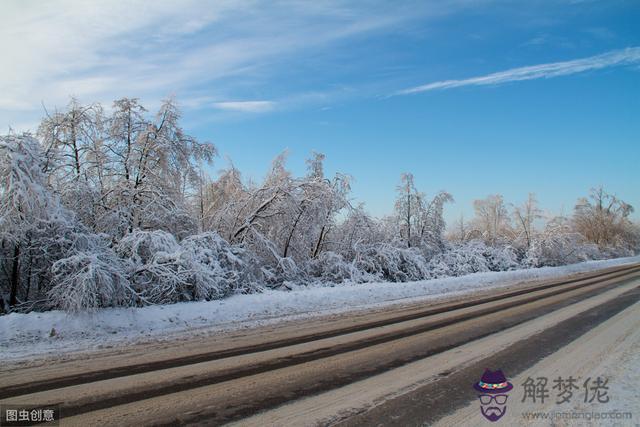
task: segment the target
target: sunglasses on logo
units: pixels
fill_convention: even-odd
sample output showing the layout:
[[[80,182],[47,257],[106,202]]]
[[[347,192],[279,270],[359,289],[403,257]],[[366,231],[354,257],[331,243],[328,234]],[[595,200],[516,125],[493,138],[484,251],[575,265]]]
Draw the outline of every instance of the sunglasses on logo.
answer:
[[[483,405],[487,405],[491,403],[491,401],[495,401],[496,403],[500,405],[504,405],[506,403],[508,396],[503,394],[501,395],[490,395],[487,394],[483,395],[479,395],[480,400]]]

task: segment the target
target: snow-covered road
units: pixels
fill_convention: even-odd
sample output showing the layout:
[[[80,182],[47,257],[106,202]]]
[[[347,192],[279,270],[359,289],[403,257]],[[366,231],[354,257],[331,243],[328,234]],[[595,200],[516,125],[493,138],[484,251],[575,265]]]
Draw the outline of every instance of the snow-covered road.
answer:
[[[549,412],[635,411],[635,417],[640,416],[638,405],[640,394],[636,385],[640,371],[640,311],[637,303],[606,321],[575,341],[516,376],[507,378],[516,387],[509,394],[508,410],[500,425],[573,426],[589,424],[583,423],[553,423],[541,421],[536,423],[524,419],[523,414]],[[440,376],[442,372],[454,372],[468,365],[489,361],[496,353],[507,350],[516,342],[525,341],[545,330],[594,308],[638,285],[638,282],[612,290],[580,303],[510,328],[502,332],[476,340],[442,353],[400,367],[335,390],[298,400],[234,423],[238,427],[297,425],[338,425],[345,419],[347,425],[371,425],[374,419],[383,425],[397,417],[400,421],[391,425],[400,425],[407,421],[401,416],[407,409],[396,402],[424,387],[430,387]],[[609,379],[611,401],[607,404],[580,403],[581,393],[574,392],[574,404],[556,405],[552,379],[570,376],[586,376],[600,375]],[[478,400],[473,401],[436,422],[438,427],[460,426],[467,427],[490,425],[480,414]],[[522,403],[522,384],[528,376],[537,377],[548,376],[550,397],[545,404]],[[443,409],[428,406],[430,402],[420,400],[419,392],[407,398],[409,407],[419,414],[431,413]],[[354,420],[349,418],[356,414],[364,415],[376,409],[380,410],[367,418]],[[466,389],[478,378],[466,377]],[[623,423],[592,423],[595,425],[628,425]],[[420,425],[419,420],[415,419],[409,425]]]
[[[509,379],[515,386],[514,392],[510,394],[507,414],[502,422],[514,426],[553,426],[557,427],[586,426],[637,426],[640,418],[640,389],[637,384],[640,379],[640,305],[635,304],[600,325],[559,351],[545,358],[517,376]],[[438,421],[438,426],[470,426],[483,425],[485,421],[479,410],[479,405],[477,401]],[[529,398],[523,401],[523,384],[529,378],[548,378],[548,398],[534,402]],[[555,378],[576,378],[576,388],[571,391],[572,397],[566,402],[558,404],[557,395],[559,391],[553,388]],[[600,390],[601,396],[591,400],[594,393],[593,387],[597,378],[601,378],[607,388]],[[589,392],[585,403],[584,382],[588,379],[592,380],[588,382]]]

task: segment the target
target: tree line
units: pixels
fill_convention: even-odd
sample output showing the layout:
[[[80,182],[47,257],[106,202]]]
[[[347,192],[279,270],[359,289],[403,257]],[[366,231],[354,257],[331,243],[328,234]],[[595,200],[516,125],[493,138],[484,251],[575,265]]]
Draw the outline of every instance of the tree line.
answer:
[[[151,114],[135,99],[116,100],[108,111],[99,104],[84,105],[73,99],[64,110],[46,114],[35,135],[10,133],[0,138],[0,308],[1,312],[58,309],[74,311],[114,306],[132,306],[220,298],[237,293],[258,292],[267,288],[286,289],[304,284],[379,281],[406,281],[519,268],[561,265],[578,261],[632,255],[640,250],[640,230],[629,218],[634,208],[601,188],[594,189],[588,197],[578,201],[571,216],[544,216],[533,194],[520,206],[508,205],[499,194],[474,202],[475,217],[468,221],[461,219],[447,228],[443,216],[444,206],[454,198],[444,191],[429,197],[417,189],[410,173],[401,175],[393,214],[380,219],[370,216],[361,204],[354,204],[350,194],[350,175],[339,173],[328,177],[324,171],[324,154],[311,153],[304,176],[294,176],[286,167],[286,152],[275,158],[263,182],[246,181],[232,164],[214,178],[205,173],[217,154],[216,148],[187,134],[180,125],[181,114],[174,100],[165,100],[155,114]]]

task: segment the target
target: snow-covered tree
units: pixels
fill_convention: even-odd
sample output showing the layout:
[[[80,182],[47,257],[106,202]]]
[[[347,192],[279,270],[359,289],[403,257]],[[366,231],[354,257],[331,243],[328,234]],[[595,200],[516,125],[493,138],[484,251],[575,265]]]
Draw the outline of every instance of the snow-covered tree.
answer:
[[[132,150],[125,158],[127,163],[121,167],[125,172],[125,181],[124,185],[125,197],[130,207],[130,231],[134,228],[167,229],[181,236],[195,231],[195,223],[185,220],[188,216],[184,215],[188,209],[187,197],[192,186],[199,185],[200,174],[198,168],[200,161],[210,162],[215,153],[215,149],[211,144],[199,142],[194,138],[184,133],[179,124],[180,113],[173,101],[169,100],[163,103],[153,122],[146,123],[145,127],[137,136],[132,146],[124,148]],[[124,102],[120,108],[131,108],[131,104]],[[120,115],[129,115],[126,111],[119,111]]]
[[[419,205],[420,209],[418,235],[420,247],[428,254],[445,251],[445,240],[444,236],[446,225],[444,218],[444,204],[453,202],[453,198],[448,192],[440,191],[432,200],[428,201],[424,200]]]
[[[511,204],[512,228],[506,228],[510,232],[502,236],[501,243],[511,245],[515,249],[519,259],[523,260],[535,241],[539,240],[539,233],[538,227],[543,224],[543,213],[538,207],[538,202],[534,193],[529,193],[526,201],[520,205]]]
[[[529,193],[527,200],[520,206],[514,206],[513,211],[513,215],[515,226],[516,236],[515,240],[519,243],[520,241],[524,243],[519,245],[526,249],[530,248],[535,235],[535,221],[542,218],[542,212],[538,207],[538,203],[534,193]]]
[[[414,183],[414,176],[410,173],[402,173],[401,182],[397,189],[397,196],[395,206],[395,215],[400,238],[408,248],[415,247],[419,248],[424,252],[425,256],[429,257],[445,248],[444,234],[446,226],[444,219],[444,205],[454,200],[449,193],[442,191],[429,200],[424,193],[417,190]]]
[[[616,247],[634,249],[634,228],[628,217],[634,210],[632,206],[613,195],[608,193],[601,187],[591,190],[590,198],[581,198],[576,205],[573,220],[576,231],[583,235],[588,241],[597,245],[601,248]]]
[[[551,266],[556,266],[568,264],[591,259],[597,259],[603,257],[595,244],[589,244],[583,235],[575,230],[569,218],[558,216],[549,220],[542,231],[532,240],[531,245],[527,251],[523,263],[532,267]]]
[[[402,173],[400,183],[397,187],[397,195],[395,207],[399,225],[400,237],[405,243],[407,248],[411,248],[413,239],[415,235],[415,223],[418,217],[418,214],[421,208],[422,196],[415,188],[413,174],[409,173]]]
[[[43,221],[65,219],[54,197],[47,187],[46,178],[42,171],[45,162],[38,141],[28,134],[22,135],[11,134],[0,138],[0,233],[2,256],[2,279],[0,283],[2,287],[2,308],[6,309],[17,304],[23,293],[26,300],[29,296],[31,276],[25,279],[22,275],[26,261],[32,254],[27,254],[32,245],[34,231]]]
[[[476,217],[473,220],[474,228],[477,233],[477,237],[481,238],[490,245],[494,245],[512,236],[508,212],[502,196],[497,194],[488,196],[484,199],[474,200],[473,205]]]
[[[447,239],[453,242],[460,243],[464,243],[469,239],[469,235],[471,231],[469,225],[465,222],[463,213],[452,225],[447,234]]]
[[[123,280],[114,255],[104,237],[93,233],[77,220],[75,214],[62,205],[58,197],[48,186],[43,171],[46,161],[40,145],[31,135],[8,135],[0,139],[0,237],[2,241],[2,310],[14,309],[20,305],[39,304],[40,308],[58,307],[73,309],[81,307],[88,308],[85,303],[99,298],[101,304],[108,300],[122,304],[120,294],[124,295],[127,284]]]
[[[412,173],[402,174],[392,214],[377,219],[368,214],[363,205],[351,205],[349,174],[326,175],[324,154],[314,152],[307,161],[307,172],[297,177],[287,166],[287,152],[276,157],[263,181],[245,180],[233,164],[215,176],[208,176],[206,168],[216,153],[215,147],[189,136],[180,125],[180,111],[173,100],[164,101],[156,114],[151,116],[136,98],[122,98],[106,112],[99,104],[83,105],[73,98],[65,109],[46,116],[39,129],[38,136],[9,134],[0,138],[0,312],[58,308],[70,311],[90,310],[102,307],[159,304],[220,298],[236,293],[257,292],[267,287],[287,289],[294,285],[384,280],[401,282],[481,272],[564,264],[590,259],[631,255],[640,251],[640,228],[629,220],[633,207],[601,189],[593,190],[589,199],[580,199],[571,218],[557,217],[544,221],[533,194],[520,206],[508,205],[499,194],[474,202],[475,217],[468,224],[462,218],[445,234],[444,209],[454,198],[443,190],[431,198],[417,189]]]

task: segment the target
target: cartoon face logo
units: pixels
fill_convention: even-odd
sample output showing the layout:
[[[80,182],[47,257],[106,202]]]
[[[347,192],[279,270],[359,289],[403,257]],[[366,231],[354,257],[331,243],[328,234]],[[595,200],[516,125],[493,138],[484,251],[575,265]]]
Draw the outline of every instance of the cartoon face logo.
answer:
[[[487,420],[494,422],[500,419],[506,412],[506,405],[508,397],[507,392],[513,388],[512,384],[508,382],[505,376],[501,370],[493,371],[486,369],[479,382],[474,384],[474,389],[479,392],[479,398],[481,406],[481,412]]]

